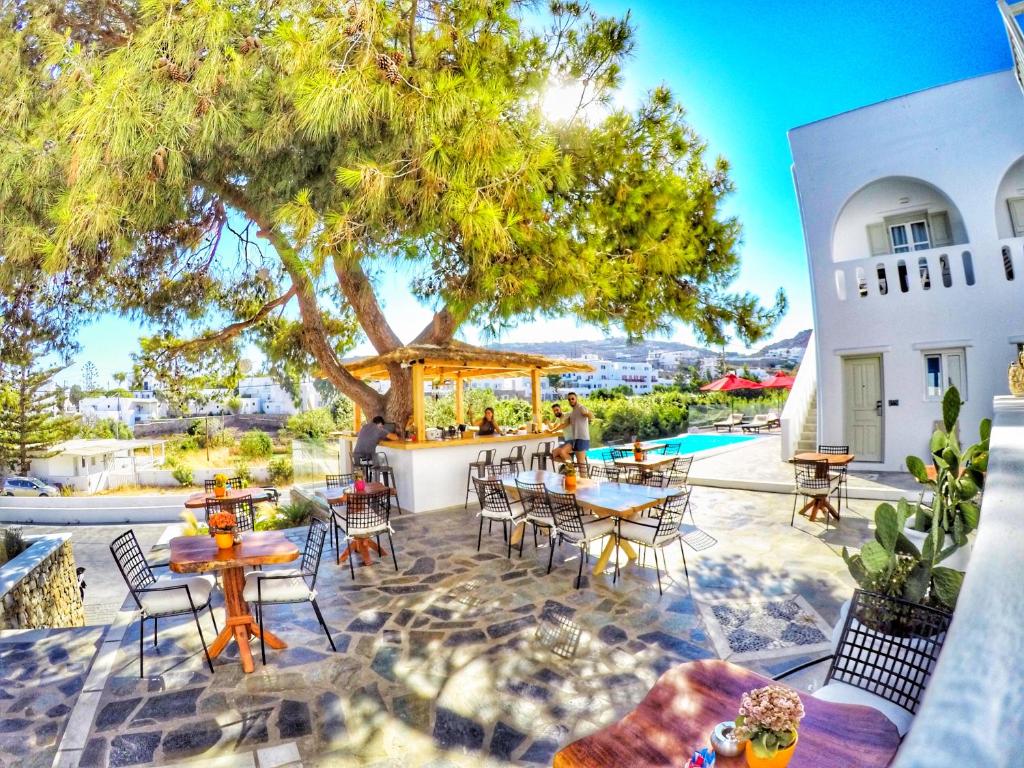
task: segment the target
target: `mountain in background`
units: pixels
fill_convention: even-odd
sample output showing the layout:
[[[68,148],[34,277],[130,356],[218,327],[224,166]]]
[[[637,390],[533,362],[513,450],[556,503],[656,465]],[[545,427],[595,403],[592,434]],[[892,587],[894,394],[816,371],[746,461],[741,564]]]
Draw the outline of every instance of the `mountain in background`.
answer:
[[[774,342],[762,348],[755,354],[759,356],[765,356],[770,350],[793,347],[798,347],[806,349],[812,332],[810,328],[800,332],[793,337],[786,339]]]

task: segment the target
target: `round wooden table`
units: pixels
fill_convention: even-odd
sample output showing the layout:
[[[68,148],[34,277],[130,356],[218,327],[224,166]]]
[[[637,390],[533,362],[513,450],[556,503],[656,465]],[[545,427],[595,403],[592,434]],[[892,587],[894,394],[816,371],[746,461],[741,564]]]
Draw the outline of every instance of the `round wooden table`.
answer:
[[[620,721],[568,745],[555,755],[553,768],[676,768],[685,764],[694,751],[709,745],[709,737],[716,724],[735,718],[742,694],[753,689],[777,683],[742,667],[724,661],[712,660],[681,664],[666,672],[637,707]],[[799,741],[789,768],[877,768],[890,765],[900,744],[900,737],[895,725],[877,710],[864,706],[827,702],[798,691],[805,709],[805,716],[799,728]],[[716,756],[716,768],[741,768],[747,764],[742,755],[737,757]]]
[[[199,492],[191,495],[185,500],[185,509],[205,509],[207,500],[222,502],[238,500],[247,496],[251,497],[253,502],[260,502],[268,499],[268,494],[265,489],[258,487],[249,487],[240,489],[227,489],[224,496],[218,497],[213,493]]]
[[[371,565],[373,552],[382,557],[387,556],[387,552],[372,539],[350,539],[348,545],[337,557],[337,565],[342,563],[349,557],[359,553],[364,565]],[[342,487],[328,488],[322,493],[325,499],[331,507],[345,505],[350,496],[357,493],[351,485]],[[368,494],[386,491],[392,496],[397,496],[396,488],[376,481],[366,482],[364,491],[358,493]]]
[[[219,549],[211,536],[184,536],[171,539],[169,569],[178,573],[203,573],[221,570],[221,582],[224,593],[227,617],[224,628],[209,648],[210,658],[218,657],[233,637],[238,644],[243,671],[253,673],[255,666],[249,642],[250,637],[260,635],[260,629],[243,597],[244,582],[244,567],[249,566],[291,562],[299,557],[299,548],[279,531],[243,533],[241,542],[228,549]],[[288,646],[282,640],[265,628],[262,635],[266,644],[275,649],[282,649]]]
[[[830,470],[834,468],[844,467],[855,460],[855,454],[831,454],[815,452],[802,452],[794,455],[790,462],[827,462]],[[839,512],[831,504],[827,497],[814,497],[798,511],[802,516],[806,513],[810,521],[815,521],[819,511],[826,515],[830,515],[836,519],[840,519]]]

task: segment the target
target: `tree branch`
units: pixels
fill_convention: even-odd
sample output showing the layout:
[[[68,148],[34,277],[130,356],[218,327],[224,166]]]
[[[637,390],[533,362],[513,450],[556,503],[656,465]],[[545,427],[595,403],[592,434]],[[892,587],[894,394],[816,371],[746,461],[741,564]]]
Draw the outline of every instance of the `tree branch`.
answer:
[[[412,340],[411,344],[431,344],[440,345],[450,341],[461,324],[462,318],[457,317],[447,306],[435,313],[428,325]]]
[[[347,300],[352,307],[362,328],[378,353],[383,354],[403,346],[401,340],[393,330],[386,318],[371,285],[368,277],[360,264],[355,261],[345,264],[335,257],[334,267],[341,290]]]
[[[263,305],[253,317],[230,324],[216,333],[208,334],[168,347],[167,351],[172,354],[178,354],[193,348],[228,340],[238,335],[243,331],[257,324],[276,308],[284,305],[297,294],[293,285],[288,291],[277,298]]]

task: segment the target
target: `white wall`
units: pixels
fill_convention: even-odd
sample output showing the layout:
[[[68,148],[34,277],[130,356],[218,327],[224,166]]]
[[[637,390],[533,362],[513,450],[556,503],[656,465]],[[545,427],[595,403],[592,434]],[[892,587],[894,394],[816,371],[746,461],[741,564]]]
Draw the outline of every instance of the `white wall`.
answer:
[[[908,454],[925,455],[932,423],[939,417],[939,404],[924,400],[924,346],[966,348],[967,401],[962,413],[962,433],[967,440],[975,437],[978,420],[991,414],[992,396],[1006,391],[1006,366],[1016,352],[1010,341],[1024,336],[1024,238],[1000,239],[996,211],[1004,202],[996,199],[1007,171],[1024,156],[1024,97],[1009,70],[963,81],[890,100],[792,130],[790,136],[796,185],[810,267],[819,375],[819,441],[847,443],[844,426],[842,356],[875,353],[883,357],[883,401],[898,400],[899,406],[885,405],[884,462],[865,467],[900,471]],[[871,259],[857,221],[851,218],[849,239],[845,235],[847,203],[874,181],[893,177],[916,178],[939,190],[957,207],[970,240],[963,245]],[[897,262],[902,258],[911,266],[908,291],[903,293],[896,282]],[[881,296],[872,270],[881,261],[886,267],[890,292]],[[928,259],[932,288],[924,290],[917,276],[917,258]],[[1004,277],[1002,247],[1011,248],[1017,278],[1011,282]],[[942,285],[938,260],[944,255],[949,259],[953,284],[948,289]],[[961,254],[971,253],[976,282],[966,286]],[[867,273],[868,295],[858,296],[856,271],[859,266]],[[849,243],[858,239],[865,257],[857,259]],[[1015,171],[1011,186],[1022,186]]]

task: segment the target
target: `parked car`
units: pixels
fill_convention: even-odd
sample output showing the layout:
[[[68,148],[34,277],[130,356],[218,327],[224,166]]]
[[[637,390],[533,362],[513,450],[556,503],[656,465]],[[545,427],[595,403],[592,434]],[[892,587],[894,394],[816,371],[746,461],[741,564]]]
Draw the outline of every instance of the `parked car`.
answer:
[[[8,477],[4,483],[3,494],[7,496],[34,496],[38,497],[59,496],[61,490],[51,485],[49,485],[34,477],[16,477]]]

